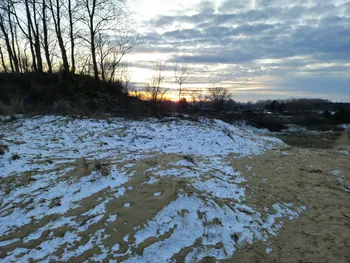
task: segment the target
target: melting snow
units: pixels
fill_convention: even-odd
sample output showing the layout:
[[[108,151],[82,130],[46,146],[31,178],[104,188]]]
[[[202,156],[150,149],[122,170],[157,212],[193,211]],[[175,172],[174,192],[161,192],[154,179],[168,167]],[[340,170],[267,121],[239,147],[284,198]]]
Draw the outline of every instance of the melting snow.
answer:
[[[88,260],[102,262],[110,255],[128,257],[125,262],[170,262],[173,256],[186,247],[190,247],[200,240],[201,244],[186,255],[185,262],[191,262],[212,256],[219,260],[229,259],[238,245],[246,242],[251,243],[255,240],[265,240],[276,233],[283,225],[282,218],[296,219],[305,208],[294,208],[292,204],[276,203],[263,215],[244,204],[245,192],[245,178],[228,163],[223,160],[229,153],[238,157],[259,154],[282,144],[280,140],[269,137],[258,136],[254,130],[228,124],[218,120],[201,119],[197,122],[167,119],[164,123],[152,118],[141,122],[122,119],[97,120],[78,118],[47,116],[24,118],[12,122],[0,124],[4,135],[3,141],[11,150],[0,157],[0,180],[11,180],[16,187],[8,188],[0,185],[0,237],[5,237],[20,230],[30,223],[37,226],[22,239],[14,238],[0,241],[0,247],[6,247],[18,242],[24,244],[8,252],[0,262],[57,261],[67,261],[97,247],[101,253],[92,255]],[[118,220],[118,214],[107,211],[107,206],[111,200],[124,196],[127,190],[132,191],[135,187],[124,185],[135,176],[135,161],[158,154],[173,154],[184,156],[184,160],[172,163],[165,169],[159,165],[148,170],[152,175],[144,184],[154,184],[160,182],[162,177],[185,178],[188,185],[194,191],[193,195],[181,191],[176,200],[167,205],[153,218],[141,225],[133,227],[133,233],[127,234],[123,239],[129,249],[120,254],[115,253],[121,249],[118,243],[107,246],[105,240],[110,237],[106,229],[108,225]],[[93,225],[103,227],[88,236],[88,240],[82,246],[76,246],[75,242],[81,241],[86,232]],[[145,247],[141,256],[133,250],[152,237],[156,241]],[[107,193],[92,203],[88,199],[100,192]],[[31,242],[39,242],[35,248],[29,249],[24,245]],[[57,236],[52,233],[64,227],[70,228]],[[96,161],[107,160],[106,167]],[[59,257],[55,254],[59,249],[64,251]],[[163,192],[156,192],[153,196],[160,196]],[[129,208],[131,203],[124,203],[124,207]],[[79,167],[78,160],[84,160]],[[219,243],[223,246],[212,248]],[[160,239],[164,234],[168,237]],[[93,162],[96,169],[92,169]]]
[[[268,254],[272,253],[272,249],[270,248],[266,248],[266,250],[265,250],[267,254]]]
[[[112,248],[113,251],[119,251],[120,249],[120,245],[119,244],[115,244]]]
[[[338,176],[342,174],[343,173],[339,170],[333,170],[332,173],[333,175]]]

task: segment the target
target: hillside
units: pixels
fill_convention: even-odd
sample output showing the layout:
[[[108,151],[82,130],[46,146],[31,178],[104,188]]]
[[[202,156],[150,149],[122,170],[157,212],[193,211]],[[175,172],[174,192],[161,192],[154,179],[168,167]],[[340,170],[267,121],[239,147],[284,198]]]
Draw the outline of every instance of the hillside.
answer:
[[[32,260],[43,262],[55,260],[72,261],[87,259],[101,261],[105,259],[123,259],[127,262],[138,262],[142,261],[165,262],[181,255],[190,263],[193,258],[214,256],[218,259],[228,259],[239,246],[276,235],[281,226],[280,219],[285,218],[295,219],[305,210],[304,206],[288,204],[280,200],[271,205],[269,212],[258,211],[255,207],[245,203],[246,180],[242,173],[231,165],[231,159],[261,154],[270,149],[283,147],[283,143],[275,138],[262,137],[247,129],[213,120],[202,119],[197,122],[173,119],[138,121],[119,119],[99,120],[62,117],[31,117],[1,124],[3,133],[2,140],[9,148],[1,158],[1,206],[0,210],[1,230],[0,246],[3,252],[0,262],[14,262]]]

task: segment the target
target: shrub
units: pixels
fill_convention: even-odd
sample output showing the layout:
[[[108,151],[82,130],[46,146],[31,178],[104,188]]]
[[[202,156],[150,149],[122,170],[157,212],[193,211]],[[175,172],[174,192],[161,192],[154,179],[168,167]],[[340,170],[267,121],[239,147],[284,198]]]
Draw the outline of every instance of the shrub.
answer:
[[[53,112],[57,114],[61,114],[65,115],[73,112],[72,105],[70,101],[64,100],[60,100],[56,102],[54,102],[53,107]]]
[[[182,113],[186,113],[188,109],[188,104],[186,98],[181,98],[177,104],[177,112]]]
[[[342,110],[337,111],[332,117],[332,119],[341,123],[350,123],[350,110],[340,109]]]
[[[269,131],[274,132],[280,132],[284,129],[287,129],[287,126],[286,126],[282,123],[276,120],[268,119],[259,119],[251,121],[248,123],[257,128],[267,128]]]
[[[0,101],[0,113],[2,114],[9,115],[13,116],[12,115],[23,113],[25,112],[25,105],[23,101],[24,100],[17,97],[13,97],[15,98],[11,98],[8,102]]]
[[[132,98],[128,96],[121,82],[97,81],[92,77],[85,75],[64,75],[57,73],[41,73],[29,72],[20,74],[14,73],[6,74],[0,72],[0,114],[14,114],[28,112],[28,113],[43,114],[51,113],[69,115],[98,116],[107,113],[124,116],[129,114],[131,115],[140,114],[140,116],[151,115],[157,114],[161,109],[157,107],[150,108],[148,104],[142,101],[138,98]]]
[[[330,112],[331,111],[325,110],[322,114],[323,117],[326,118],[330,118],[332,116]]]

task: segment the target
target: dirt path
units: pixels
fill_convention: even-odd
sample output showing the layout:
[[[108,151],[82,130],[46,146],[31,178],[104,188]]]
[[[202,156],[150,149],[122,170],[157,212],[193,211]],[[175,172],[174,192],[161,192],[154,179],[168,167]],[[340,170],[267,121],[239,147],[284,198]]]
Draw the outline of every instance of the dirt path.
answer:
[[[291,147],[278,152],[271,151],[263,155],[252,158],[237,159],[232,161],[234,167],[240,169],[248,180],[247,185],[247,200],[259,210],[269,207],[276,199],[288,203],[303,204],[307,207],[307,211],[294,221],[287,221],[277,236],[265,242],[260,241],[240,248],[229,262],[350,262],[350,148],[348,132],[344,132],[342,136],[338,139],[332,149],[306,149]]]

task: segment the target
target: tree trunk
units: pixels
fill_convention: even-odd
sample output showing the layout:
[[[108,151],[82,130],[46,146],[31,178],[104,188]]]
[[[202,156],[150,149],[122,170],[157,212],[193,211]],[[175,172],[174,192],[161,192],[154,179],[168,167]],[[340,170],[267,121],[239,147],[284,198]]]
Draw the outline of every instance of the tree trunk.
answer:
[[[1,46],[0,47],[0,55],[2,66],[4,70],[5,73],[7,73],[7,67],[4,60],[4,57]]]
[[[37,70],[36,58],[34,50],[33,43],[31,24],[31,20],[29,7],[28,0],[25,0],[26,13],[27,21],[27,26],[28,30],[27,34],[26,34],[29,41],[30,48],[32,57],[32,67],[34,71],[38,71]],[[17,20],[19,23],[18,19]]]
[[[182,91],[182,84],[179,84],[179,96],[178,101],[182,100],[181,99]]]
[[[36,1],[34,1],[32,2],[33,10],[33,15],[35,28],[34,26],[32,26],[35,42],[34,42],[37,61],[37,71],[39,72],[43,72],[43,66],[41,53],[40,38],[39,33],[40,35],[39,28],[36,17],[36,4],[35,6]]]
[[[99,54],[100,62],[100,72],[101,78],[104,82],[106,80],[105,75],[104,59],[103,48],[103,42],[101,33],[99,33],[97,46]]]
[[[64,72],[69,72],[69,65],[65,48],[62,36],[61,29],[61,22],[60,5],[59,0],[56,0],[56,4],[57,22],[57,35],[59,44],[61,51],[63,63]]]
[[[47,8],[45,0],[43,0],[42,5],[43,3],[42,10],[42,18],[43,26],[44,44],[44,50],[47,64],[48,68],[48,72],[51,73],[52,71],[52,65],[50,57],[49,47],[48,40],[48,34],[47,23],[46,8]]]
[[[70,72],[69,71],[69,65],[67,55],[62,36],[61,27],[61,22],[60,5],[59,0],[56,0],[56,4],[55,9],[52,3],[52,0],[50,0],[50,8],[53,18],[55,29],[56,34],[58,42],[61,52],[62,59],[63,65],[63,71],[66,73]]]
[[[96,58],[96,52],[94,40],[92,40],[91,41],[91,51],[93,67],[94,75],[95,80],[98,81],[99,79],[98,68]],[[93,37],[91,38],[93,39]]]
[[[18,58],[16,54],[15,42],[15,38],[14,34],[12,21],[11,16],[10,7],[11,9],[10,3],[8,3],[7,9],[9,28],[9,30],[11,34],[11,43],[13,64],[14,66],[15,72],[19,72],[19,67]]]
[[[17,27],[13,28],[15,29],[14,31],[16,47],[17,47],[17,56],[19,68],[20,72],[23,72],[23,70],[22,66],[20,62],[21,54],[21,52],[18,40]]]
[[[0,27],[1,31],[2,31],[6,46],[9,58],[10,65],[11,67],[11,71],[14,72],[15,72],[15,70],[13,64],[13,53],[10,42],[7,31],[6,30],[3,19],[3,18],[0,14]]]
[[[69,23],[70,33],[71,51],[71,73],[75,74],[76,67],[75,66],[75,56],[74,51],[75,47],[74,36],[73,17],[73,13],[71,0],[68,0],[68,5]]]
[[[63,68],[64,72],[69,72],[69,65],[66,53],[64,44],[62,36],[60,30],[59,30],[57,35],[59,46],[61,50],[62,59],[63,63]]]
[[[93,15],[91,15],[90,18],[90,37],[91,49],[92,61],[93,65],[94,77],[96,81],[99,81],[99,75],[97,63],[96,57],[96,53],[95,36],[93,19]]]

